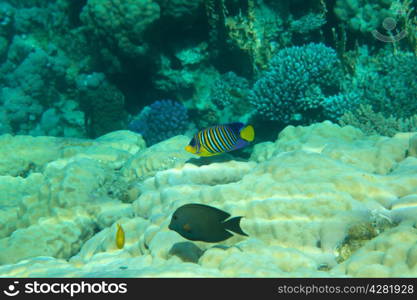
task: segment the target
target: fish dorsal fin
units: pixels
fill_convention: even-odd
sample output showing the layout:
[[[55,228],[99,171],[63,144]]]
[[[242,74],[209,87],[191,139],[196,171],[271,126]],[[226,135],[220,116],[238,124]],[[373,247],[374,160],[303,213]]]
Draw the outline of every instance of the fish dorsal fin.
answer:
[[[192,208],[199,208],[203,209],[210,210],[216,213],[217,216],[219,216],[219,221],[222,221],[230,217],[231,216],[230,214],[226,212],[211,206],[206,205],[197,203],[192,203],[190,204],[186,204],[187,207]]]
[[[241,129],[245,126],[245,124],[240,122],[236,122],[232,123],[228,123],[224,125],[224,126],[229,128],[233,130],[233,132],[235,132],[239,137],[239,133]]]
[[[252,125],[245,125],[244,123],[238,122],[234,122],[236,123],[229,123],[224,125],[232,129],[235,133],[235,134],[241,138],[246,141],[251,142],[254,140],[255,134],[254,129]]]

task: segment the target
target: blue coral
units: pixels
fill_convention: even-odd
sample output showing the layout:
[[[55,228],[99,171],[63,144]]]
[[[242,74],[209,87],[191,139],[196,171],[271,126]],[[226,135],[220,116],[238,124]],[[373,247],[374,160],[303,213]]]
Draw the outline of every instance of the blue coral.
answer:
[[[333,49],[321,44],[316,44],[312,43],[304,46],[289,47],[279,51],[270,61],[268,70],[257,81],[254,86],[250,99],[260,117],[263,119],[271,121],[279,121],[286,123],[296,120],[306,121],[311,119],[311,115],[323,117],[323,106],[324,100],[328,97],[336,95],[340,92],[340,88],[343,76],[341,65],[336,53]]]
[[[128,126],[130,130],[141,133],[148,146],[152,145],[176,135],[182,134],[187,130],[189,123],[187,110],[181,103],[170,100],[160,100],[162,101],[157,101],[150,105],[145,107],[130,123]]]
[[[249,92],[249,84],[248,80],[235,74],[234,72],[227,72],[218,79],[214,81],[213,85],[210,90],[210,96],[214,104],[221,110],[228,106],[232,106],[241,104],[246,97]]]

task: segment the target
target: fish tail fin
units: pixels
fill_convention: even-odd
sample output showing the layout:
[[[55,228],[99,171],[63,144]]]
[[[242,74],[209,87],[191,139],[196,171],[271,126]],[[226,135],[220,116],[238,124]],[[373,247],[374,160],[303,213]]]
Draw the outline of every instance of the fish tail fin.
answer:
[[[252,125],[247,125],[247,126],[241,129],[240,132],[240,137],[246,141],[252,142],[254,140],[255,136],[255,134],[254,129]]]
[[[240,226],[240,221],[242,217],[243,216],[238,216],[240,217],[235,217],[230,219],[223,223],[225,228],[226,229],[239,234],[241,235],[248,236],[246,233],[244,233]]]

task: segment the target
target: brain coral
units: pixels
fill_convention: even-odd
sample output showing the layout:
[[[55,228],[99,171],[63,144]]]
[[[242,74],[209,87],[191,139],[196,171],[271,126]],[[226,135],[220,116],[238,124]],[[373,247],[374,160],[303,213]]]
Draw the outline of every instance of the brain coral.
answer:
[[[250,101],[255,107],[258,113],[263,119],[288,123],[292,121],[307,121],[313,117],[316,122],[319,118],[327,104],[331,106],[334,101],[339,102],[336,116],[342,115],[345,108],[352,106],[346,103],[343,108],[338,98],[329,99],[325,101],[326,98],[338,94],[343,76],[341,65],[334,50],[322,44],[316,44],[312,43],[304,46],[297,46],[286,48],[280,51],[271,59],[268,69],[254,85]],[[332,113],[330,116],[325,114],[324,117],[330,117],[334,115],[335,109],[325,109],[324,113],[328,111]],[[348,100],[355,99],[354,97],[343,97]]]
[[[1,135],[0,142],[2,154],[0,160],[0,264],[16,262],[23,259],[39,255],[67,258],[77,253],[84,241],[93,235],[98,224],[108,224],[104,198],[110,201],[108,191],[114,191],[118,186],[107,171],[113,168],[119,168],[133,154],[145,147],[145,143],[139,135],[129,131],[120,131],[103,136],[95,141],[63,138]],[[101,201],[94,201],[94,193]],[[114,212],[116,207],[108,207]],[[91,218],[93,214],[98,217]]]
[[[114,48],[121,53],[133,57],[145,54],[148,49],[148,45],[144,40],[144,35],[149,26],[160,17],[160,9],[158,4],[152,0],[112,0],[108,1],[96,0],[89,0],[83,9],[81,15],[81,19],[92,32],[96,36],[100,39],[104,40],[111,53]]]
[[[417,173],[417,158],[409,155],[410,139],[415,133],[398,134],[394,137],[368,136],[351,126],[341,127],[327,121],[306,127],[287,126],[280,134],[277,141],[257,144],[250,161],[229,161],[198,166],[189,161],[179,159],[177,164],[165,164],[140,180],[133,170],[145,160],[159,162],[168,150],[160,144],[144,155],[138,152],[140,136],[128,131],[116,132],[96,140],[79,141],[49,138],[16,137],[6,136],[13,142],[48,147],[56,141],[69,144],[41,168],[25,178],[0,175],[1,192],[5,195],[0,200],[9,199],[19,202],[19,207],[0,209],[1,225],[19,218],[20,228],[0,227],[0,275],[10,277],[38,276],[125,277],[158,276],[191,277],[195,276],[238,277],[287,277],[406,276],[415,277],[417,273],[416,245]],[[181,236],[167,229],[173,210],[188,202],[205,203],[226,211],[233,215],[243,215],[242,228],[250,237],[235,236],[218,245],[196,242],[185,241]],[[128,203],[122,203],[119,197],[109,199],[108,186],[115,186],[114,176],[131,182]],[[117,249],[114,240],[116,223],[120,223],[126,231],[126,243],[124,249]],[[351,246],[349,254],[339,258],[339,246],[354,237],[362,239],[360,248]],[[170,157],[187,142],[185,137],[175,137],[169,141]],[[12,163],[7,156],[3,155],[4,165]],[[18,155],[13,155],[14,164],[19,164]],[[39,161],[40,150],[32,155]],[[127,172],[118,172],[126,168]]]

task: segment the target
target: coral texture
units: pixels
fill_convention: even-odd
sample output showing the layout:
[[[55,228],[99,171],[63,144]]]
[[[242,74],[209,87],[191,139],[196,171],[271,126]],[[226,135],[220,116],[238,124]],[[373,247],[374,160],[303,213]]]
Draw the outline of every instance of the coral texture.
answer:
[[[394,11],[390,11],[390,5],[395,1],[393,0],[338,0],[336,2],[335,11],[336,15],[341,19],[347,22],[352,29],[368,33],[378,28],[381,24],[383,19],[394,15]]]
[[[146,31],[152,23],[159,19],[160,15],[160,10],[159,6],[155,1],[149,0],[113,0],[109,1],[93,0],[88,0],[87,5],[83,8],[81,19],[97,38],[104,39],[111,53],[114,48],[121,53],[130,56],[135,57],[143,55],[147,53],[149,46],[144,40],[144,36]]]
[[[0,211],[3,224],[11,224],[14,219],[20,218],[19,228],[3,226],[0,252],[1,276],[67,276],[108,277],[169,276],[178,277],[213,276],[217,277],[252,276],[258,277],[302,276],[327,277],[364,276],[374,277],[399,276],[417,276],[415,250],[417,190],[417,158],[409,148],[416,146],[409,141],[416,133],[397,134],[393,137],[369,136],[350,126],[341,127],[327,121],[306,127],[289,126],[282,131],[276,141],[257,144],[249,161],[229,161],[198,166],[186,159],[162,166],[141,179],[133,172],[140,161],[158,161],[166,155],[168,148],[182,148],[186,137],[176,137],[169,140],[170,145],[157,144],[144,155],[140,136],[124,131],[81,143],[53,156],[25,178],[12,178],[7,175],[0,176],[0,184],[9,187],[1,190],[7,194],[16,189],[23,193],[13,195],[17,208],[5,202]],[[245,216],[240,226],[250,237],[235,236],[221,243],[221,247],[201,242],[189,242],[167,228],[172,213],[177,207],[190,202],[209,204],[232,214]],[[70,142],[65,139],[48,138],[10,137],[11,141],[23,147],[29,141],[41,148],[45,143]],[[116,223],[121,224],[126,232],[126,242],[123,249],[118,249],[115,243]],[[41,245],[27,249],[22,244]],[[136,157],[134,163],[129,158],[133,153]],[[39,154],[33,153],[35,162]]]
[[[187,130],[189,123],[187,110],[181,103],[170,100],[160,100],[162,101],[157,101],[143,109],[129,124],[129,129],[136,132],[141,133],[148,145],[152,145],[176,135],[182,134]]]
[[[334,50],[322,44],[310,44],[300,47],[289,47],[278,52],[271,60],[268,69],[254,85],[251,101],[260,116],[267,120],[289,123],[293,121],[318,120],[322,114],[323,108],[325,113],[330,112],[327,117],[342,115],[345,110],[354,106],[357,97],[341,96],[326,99],[326,97],[333,96],[339,93],[342,77],[341,65]],[[345,104],[341,102],[347,100]]]

